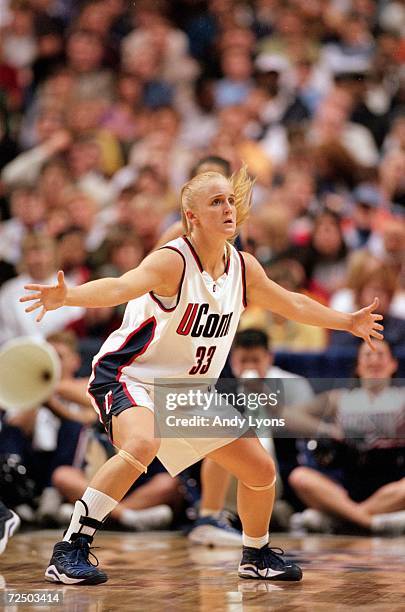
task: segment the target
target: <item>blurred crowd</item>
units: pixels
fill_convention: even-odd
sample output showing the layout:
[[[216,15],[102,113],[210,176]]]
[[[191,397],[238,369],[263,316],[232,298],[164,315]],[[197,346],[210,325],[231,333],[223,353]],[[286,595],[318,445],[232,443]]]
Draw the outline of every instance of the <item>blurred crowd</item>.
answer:
[[[72,285],[103,275],[118,275],[132,268],[154,247],[163,231],[179,218],[178,191],[199,159],[212,154],[229,160],[233,171],[245,162],[256,179],[251,219],[244,232],[244,248],[259,257],[270,277],[288,288],[305,292],[341,310],[353,310],[378,295],[389,341],[398,347],[405,341],[404,253],[405,157],[405,12],[402,2],[364,0],[264,0],[150,1],[97,0],[85,2],[53,0],[3,0],[0,25],[0,342],[31,331],[46,335],[70,325],[80,337],[105,337],[117,324],[117,313],[107,309],[50,313],[41,329],[20,312],[15,300],[27,278],[41,283],[53,278],[57,267],[64,269]],[[350,336],[322,332],[287,322],[264,313],[250,312],[248,322],[265,327],[278,350],[307,352],[355,342]]]
[[[346,313],[369,304],[376,295],[380,300],[379,310],[384,316],[385,336],[397,356],[405,351],[405,7],[401,0],[138,0],[134,3],[123,0],[0,0],[0,344],[24,334],[51,337],[68,330],[83,352],[94,355],[101,341],[120,324],[122,309],[62,309],[48,313],[40,327],[18,302],[26,282],[53,283],[58,269],[63,269],[71,286],[98,277],[119,275],[135,267],[179,218],[179,191],[200,159],[213,155],[227,160],[233,172],[245,162],[255,181],[251,217],[242,234],[243,248],[258,257],[270,278],[291,290],[304,292],[322,302]],[[351,335],[302,325],[248,307],[240,328],[262,328],[271,338],[275,354],[323,354],[327,349],[335,351],[333,375],[341,375],[339,355],[355,355],[360,342]],[[70,501],[84,483],[83,476],[73,493],[64,489],[72,474],[57,473],[58,488]],[[164,503],[175,494],[167,483],[162,482]],[[76,448],[69,459],[57,460],[55,467],[72,463]],[[293,361],[287,363],[297,374],[306,373]],[[51,474],[47,472],[42,491],[51,485]],[[302,474],[292,482],[301,488]],[[60,346],[70,342],[63,335]]]

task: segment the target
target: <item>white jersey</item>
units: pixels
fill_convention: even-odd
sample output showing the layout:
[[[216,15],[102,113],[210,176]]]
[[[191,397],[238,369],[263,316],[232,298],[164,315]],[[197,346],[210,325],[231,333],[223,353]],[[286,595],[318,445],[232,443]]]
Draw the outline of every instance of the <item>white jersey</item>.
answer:
[[[245,267],[242,255],[231,245],[223,276],[214,281],[204,269],[190,241],[184,236],[170,242],[162,248],[169,248],[179,253],[185,263],[178,293],[174,298],[159,297],[151,292],[131,301],[127,305],[121,327],[111,334],[93,360],[93,370],[101,365],[104,373],[112,376],[118,381],[122,375],[148,385],[153,385],[156,379],[195,379],[202,378],[217,379],[226,361],[239,321],[240,316],[246,305]]]

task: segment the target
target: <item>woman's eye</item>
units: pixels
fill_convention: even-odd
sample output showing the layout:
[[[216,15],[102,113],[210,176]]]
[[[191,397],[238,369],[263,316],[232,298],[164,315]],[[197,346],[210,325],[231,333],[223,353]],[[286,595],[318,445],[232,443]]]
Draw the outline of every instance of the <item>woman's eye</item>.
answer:
[[[215,205],[220,205],[221,203],[221,199],[217,198],[218,199],[214,199],[214,201],[212,203]]]
[[[232,207],[235,203],[235,199],[232,197],[228,199],[229,206],[230,204]]]

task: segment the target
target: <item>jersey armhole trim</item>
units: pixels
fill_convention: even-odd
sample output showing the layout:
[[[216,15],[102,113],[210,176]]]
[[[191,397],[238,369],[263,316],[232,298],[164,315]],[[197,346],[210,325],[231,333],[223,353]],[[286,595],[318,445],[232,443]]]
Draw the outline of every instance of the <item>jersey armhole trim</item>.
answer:
[[[165,307],[155,294],[151,290],[149,293],[150,296],[155,303],[165,312],[173,312],[179,304],[186,268],[186,261],[184,256],[178,248],[170,246],[164,246],[157,250],[168,249],[172,250],[176,252],[182,257],[184,266],[183,265],[183,270],[177,294],[177,298],[176,303],[173,307],[169,308]]]
[[[242,253],[239,251],[237,251],[238,255],[240,259],[241,266],[242,286],[242,302],[244,307],[246,308],[247,306],[247,302],[246,281],[246,271],[244,259]]]

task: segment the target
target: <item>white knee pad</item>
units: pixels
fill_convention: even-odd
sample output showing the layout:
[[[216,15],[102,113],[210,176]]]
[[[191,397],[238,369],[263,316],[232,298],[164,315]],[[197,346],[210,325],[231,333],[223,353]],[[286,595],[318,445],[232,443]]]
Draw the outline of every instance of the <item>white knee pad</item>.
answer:
[[[276,481],[276,476],[275,476],[272,482],[269,484],[261,486],[253,486],[243,482],[244,486],[245,486],[250,489],[256,491],[262,491],[269,490],[275,485]]]
[[[121,448],[117,454],[122,459],[135,468],[139,471],[145,473],[147,472],[147,466],[143,465],[140,461],[135,458],[129,453],[126,451],[122,449]]]

